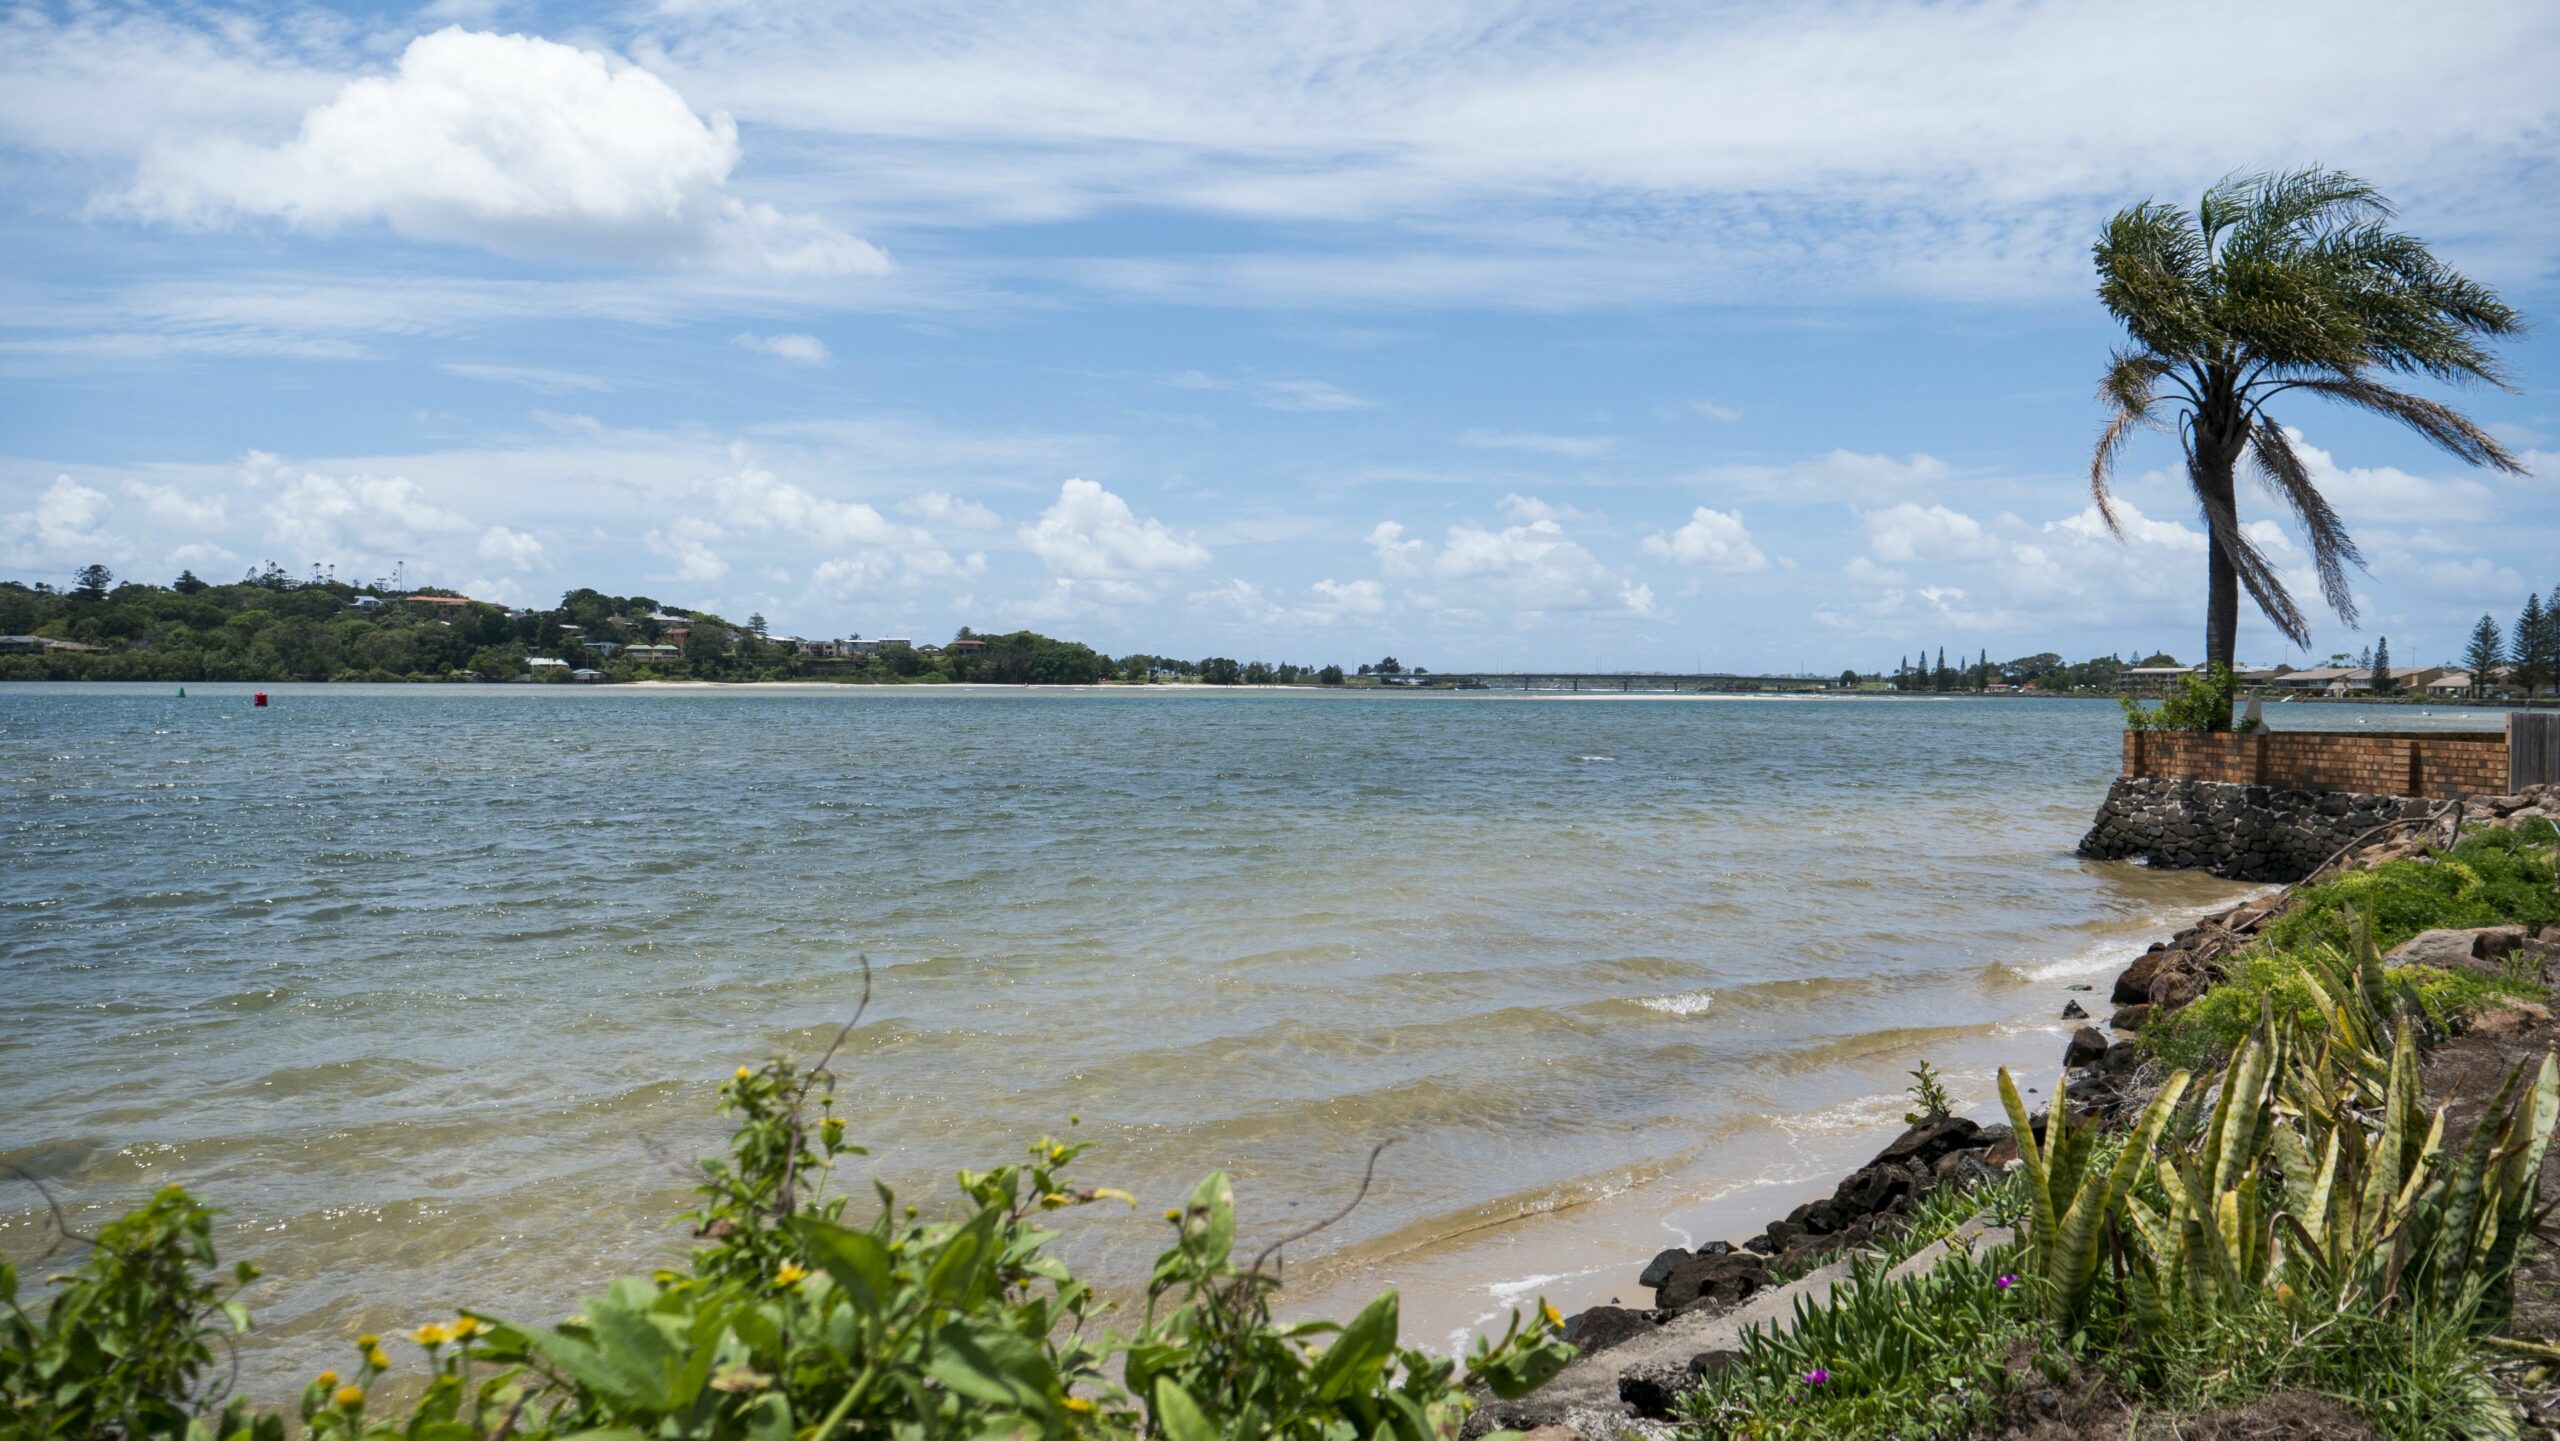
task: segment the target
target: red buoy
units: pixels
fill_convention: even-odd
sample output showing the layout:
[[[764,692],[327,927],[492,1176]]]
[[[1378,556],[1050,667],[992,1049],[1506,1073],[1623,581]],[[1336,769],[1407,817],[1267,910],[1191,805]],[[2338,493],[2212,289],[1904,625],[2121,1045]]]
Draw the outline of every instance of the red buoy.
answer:
[[[268,694],[264,692],[254,693],[253,704],[254,708],[264,708],[268,706]]]

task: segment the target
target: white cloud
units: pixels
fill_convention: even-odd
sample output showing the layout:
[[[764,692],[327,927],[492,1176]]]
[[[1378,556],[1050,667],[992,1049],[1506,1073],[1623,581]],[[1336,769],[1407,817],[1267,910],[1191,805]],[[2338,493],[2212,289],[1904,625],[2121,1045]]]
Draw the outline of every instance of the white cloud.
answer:
[[[1308,378],[1224,378],[1194,369],[1163,377],[1161,383],[1174,389],[1244,393],[1258,407],[1287,412],[1327,412],[1377,408],[1376,403],[1323,380]]]
[[[343,478],[270,464],[264,457],[252,457],[250,468],[253,483],[273,483],[279,488],[262,509],[270,542],[300,561],[369,568],[379,564],[410,558],[442,537],[474,529],[470,520],[433,502],[419,484],[405,476],[357,475]]]
[[[1740,512],[1724,512],[1701,506],[1694,509],[1689,521],[1671,533],[1647,535],[1641,545],[1646,554],[1708,569],[1736,573],[1758,572],[1768,568],[1768,559],[1747,530]]]
[[[162,141],[145,154],[135,180],[113,203],[133,213],[184,225],[211,225],[239,216],[271,217],[318,231],[377,219],[410,238],[534,256],[688,261],[734,272],[790,276],[876,274],[888,268],[885,254],[813,217],[789,215],[726,193],[740,154],[735,123],[723,112],[703,119],[664,79],[614,55],[523,35],[498,35],[450,27],[409,41],[391,72],[354,79],[304,114],[294,137],[269,147],[228,134]]]
[[[218,495],[200,496],[190,494],[173,485],[128,480],[122,488],[126,495],[142,503],[146,516],[156,523],[196,531],[208,530],[223,525],[227,518],[224,498]]]
[[[1689,409],[1696,413],[1724,423],[1735,423],[1742,419],[1744,413],[1738,408],[1713,401],[1700,399],[1689,402]]]
[[[993,510],[979,503],[940,492],[924,492],[898,503],[899,511],[933,522],[967,529],[990,530],[1002,525],[1001,519]]]
[[[700,486],[717,526],[709,534],[695,533],[695,539],[706,542],[724,529],[784,536],[831,553],[814,571],[817,587],[839,595],[897,582],[906,585],[975,575],[984,569],[984,556],[955,557],[924,529],[891,521],[870,505],[825,497],[781,477],[739,446],[732,449],[733,468]],[[670,528],[670,544],[682,545],[686,521]]]
[[[829,362],[831,355],[824,343],[816,336],[796,333],[769,335],[746,332],[733,337],[733,343],[745,348],[799,364],[822,365]]]
[[[648,547],[675,562],[676,569],[669,578],[686,584],[711,584],[725,576],[729,568],[727,560],[711,547],[724,536],[718,525],[696,517],[682,517],[662,530],[651,530],[643,541]]]
[[[1125,500],[1094,482],[1073,477],[1062,484],[1058,499],[1032,524],[1019,528],[1019,538],[1058,577],[1092,581],[1197,569],[1211,559],[1207,548],[1174,533],[1153,517],[1139,518]]]
[[[1301,596],[1280,597],[1242,578],[1231,578],[1207,589],[1191,592],[1185,599],[1193,609],[1226,613],[1245,625],[1267,627],[1295,624],[1330,625],[1353,619],[1374,619],[1385,615],[1388,600],[1383,585],[1373,579],[1338,582],[1328,578],[1313,583]]]
[[[506,565],[519,572],[531,571],[541,564],[544,547],[532,535],[500,525],[492,525],[482,535],[477,546],[477,553],[481,558]]]
[[[1457,437],[1458,443],[1469,448],[1517,451],[1575,458],[1590,458],[1606,453],[1614,444],[1614,437],[1566,435],[1531,432],[1510,432],[1471,428]]]
[[[112,550],[121,553],[121,546],[99,528],[109,509],[106,493],[79,483],[66,474],[58,475],[27,511],[0,518],[0,533],[11,540],[11,552],[23,563],[96,559],[88,552]]]
[[[2004,553],[2001,545],[1975,518],[1942,506],[1905,503],[1862,514],[1872,553],[1880,560],[1895,563],[1957,563],[1992,559]]]
[[[1400,522],[1381,522],[1367,537],[1383,572],[1390,577],[1430,582],[1436,593],[1415,597],[1416,603],[1445,608],[1454,604],[1473,609],[1480,604],[1499,604],[1528,619],[1550,612],[1616,611],[1646,619],[1661,615],[1648,588],[1603,565],[1585,548],[1568,538],[1558,520],[1537,519],[1495,530],[1469,521],[1448,526],[1440,546],[1407,537]]]
[[[2300,432],[2287,427],[2287,433],[2313,483],[2347,521],[2405,522],[2414,517],[2436,522],[2487,520],[2497,513],[2498,495],[2488,484],[2466,477],[2429,479],[2391,467],[2347,467],[2339,465],[2330,452],[2305,443]]]

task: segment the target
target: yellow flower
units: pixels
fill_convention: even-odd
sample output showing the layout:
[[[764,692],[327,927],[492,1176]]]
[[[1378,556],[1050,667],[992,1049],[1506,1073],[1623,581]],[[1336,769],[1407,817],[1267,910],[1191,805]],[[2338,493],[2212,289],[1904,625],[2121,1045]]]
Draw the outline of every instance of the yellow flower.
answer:
[[[1168,1208],[1163,1214],[1163,1219],[1169,1222],[1180,1222],[1183,1212],[1178,1208]]]
[[[742,1065],[736,1068],[734,1080],[741,1082],[747,1081],[751,1077],[752,1073],[749,1067]]]
[[[387,1354],[377,1346],[366,1353],[365,1360],[373,1370],[387,1370],[391,1364]]]
[[[810,1274],[807,1269],[794,1262],[785,1262],[776,1273],[776,1284],[785,1287],[791,1286],[806,1278]]]
[[[474,1317],[462,1316],[450,1327],[451,1335],[457,1339],[466,1339],[479,1333],[483,1327]]]
[[[340,1387],[335,1393],[333,1399],[335,1405],[343,1409],[354,1409],[362,1404],[365,1394],[361,1387],[353,1385]]]
[[[1066,1193],[1052,1191],[1042,1196],[1039,1203],[1043,1209],[1055,1209],[1075,1203],[1075,1198]]]
[[[333,1370],[322,1370],[315,1379],[315,1384],[324,1390],[336,1387],[340,1379],[338,1373]]]
[[[1063,1399],[1062,1405],[1070,1411],[1080,1414],[1092,1414],[1096,1411],[1095,1403],[1083,1397],[1069,1396]]]
[[[916,1217],[920,1214],[917,1206],[913,1204],[907,1204],[903,1209],[904,1216],[911,1219]]]
[[[429,1348],[439,1347],[451,1339],[450,1334],[444,1326],[430,1323],[418,1327],[412,1334],[412,1339],[419,1345]]]
[[[370,1351],[376,1348],[379,1340],[378,1336],[367,1332],[355,1338],[359,1351]]]
[[[1540,1303],[1541,1314],[1547,1325],[1551,1327],[1561,1328],[1563,1319],[1557,1309],[1551,1304],[1542,1299]]]

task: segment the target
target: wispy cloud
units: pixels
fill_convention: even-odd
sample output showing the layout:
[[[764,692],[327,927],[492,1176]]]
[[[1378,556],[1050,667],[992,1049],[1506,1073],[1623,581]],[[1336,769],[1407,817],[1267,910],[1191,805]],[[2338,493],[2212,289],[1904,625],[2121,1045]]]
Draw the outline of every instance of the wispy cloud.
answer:
[[[1460,445],[1476,449],[1516,451],[1572,458],[1592,458],[1608,452],[1615,444],[1614,437],[1602,435],[1574,435],[1470,429],[1456,437]]]

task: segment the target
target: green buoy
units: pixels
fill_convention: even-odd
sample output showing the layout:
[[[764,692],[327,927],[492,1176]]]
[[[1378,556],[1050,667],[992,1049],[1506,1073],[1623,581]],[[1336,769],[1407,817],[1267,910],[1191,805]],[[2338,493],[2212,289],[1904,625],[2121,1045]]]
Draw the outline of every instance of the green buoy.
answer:
[[[186,694],[183,685],[177,689],[177,698],[185,698]]]

